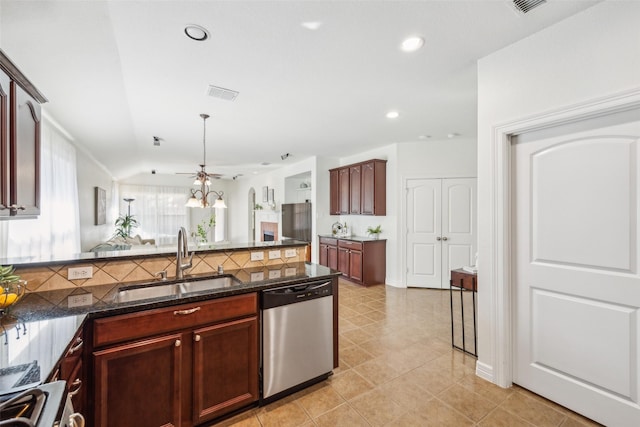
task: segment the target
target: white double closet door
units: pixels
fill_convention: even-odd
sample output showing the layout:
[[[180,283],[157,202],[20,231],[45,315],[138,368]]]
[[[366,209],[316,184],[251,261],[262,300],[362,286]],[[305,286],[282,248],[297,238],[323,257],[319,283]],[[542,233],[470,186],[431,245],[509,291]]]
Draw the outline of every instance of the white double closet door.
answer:
[[[406,283],[408,287],[448,288],[451,270],[467,265],[473,265],[476,251],[476,178],[444,178],[440,179],[406,179],[406,200],[405,198],[407,231],[406,238]]]

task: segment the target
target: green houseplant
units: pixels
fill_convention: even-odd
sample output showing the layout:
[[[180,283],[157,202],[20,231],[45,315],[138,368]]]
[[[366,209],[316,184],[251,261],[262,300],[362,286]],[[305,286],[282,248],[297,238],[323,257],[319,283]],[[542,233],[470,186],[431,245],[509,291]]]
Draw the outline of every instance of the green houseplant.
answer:
[[[124,238],[131,237],[131,230],[138,227],[138,222],[135,218],[135,216],[127,213],[119,216],[115,222],[116,229],[115,232],[114,237],[120,237]]]
[[[380,238],[379,237],[379,234],[382,232],[381,225],[377,225],[376,227],[369,226],[367,229],[367,233],[372,237],[376,239]]]
[[[215,226],[215,215],[212,214],[208,219],[203,219],[201,223],[197,225],[196,235],[199,239],[201,243],[207,243],[208,239],[208,234],[211,228]]]

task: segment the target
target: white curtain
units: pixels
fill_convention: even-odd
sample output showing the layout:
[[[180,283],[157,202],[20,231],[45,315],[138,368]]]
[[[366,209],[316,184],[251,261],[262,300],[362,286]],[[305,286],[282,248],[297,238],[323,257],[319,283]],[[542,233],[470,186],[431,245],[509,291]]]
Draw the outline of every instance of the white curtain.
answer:
[[[0,229],[0,258],[28,257],[45,258],[52,256],[60,257],[80,253],[80,229],[75,147],[44,117],[42,122],[41,137],[41,176],[40,183],[41,213],[37,219],[4,221]]]
[[[186,203],[189,188],[183,187],[155,186],[120,184],[119,189],[119,198],[120,214],[126,214],[128,210],[128,203],[123,200],[129,198],[135,199],[130,205],[131,213],[138,222],[138,227],[131,232],[132,236],[139,234],[143,239],[154,239],[157,246],[177,244],[177,234],[180,227],[190,228],[190,223]]]

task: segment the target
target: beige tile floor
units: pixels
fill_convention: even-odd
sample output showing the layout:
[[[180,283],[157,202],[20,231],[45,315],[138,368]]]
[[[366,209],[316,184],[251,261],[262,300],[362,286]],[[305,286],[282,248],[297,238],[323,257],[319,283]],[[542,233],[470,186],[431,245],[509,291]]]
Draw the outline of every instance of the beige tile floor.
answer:
[[[222,426],[250,427],[341,426],[549,426],[575,427],[599,425],[569,410],[517,386],[505,390],[475,376],[475,358],[451,348],[450,303],[448,291],[420,289],[402,289],[381,285],[365,288],[341,280],[339,302],[340,326],[340,366],[328,380],[264,407],[254,409],[218,424]]]

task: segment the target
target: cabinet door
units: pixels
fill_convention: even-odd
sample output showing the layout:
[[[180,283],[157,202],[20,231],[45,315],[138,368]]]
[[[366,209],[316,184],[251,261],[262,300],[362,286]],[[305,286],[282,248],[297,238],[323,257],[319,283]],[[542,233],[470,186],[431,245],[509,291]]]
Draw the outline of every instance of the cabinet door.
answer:
[[[9,180],[10,176],[9,159],[9,121],[10,89],[10,80],[7,75],[0,71],[0,217],[10,216],[10,211],[8,210],[9,202]]]
[[[350,177],[349,168],[338,169],[339,189],[339,203],[338,214],[350,214]]]
[[[340,189],[339,170],[330,170],[330,215],[340,215]]]
[[[357,281],[362,282],[363,276],[363,256],[361,251],[351,250],[349,256],[349,275],[352,279]]]
[[[328,266],[328,245],[324,244],[320,244],[319,247],[319,264],[324,266]]]
[[[350,178],[350,214],[361,214],[361,165],[356,166],[352,166],[349,168]]]
[[[361,187],[362,192],[361,197],[361,213],[364,215],[374,215],[375,191],[375,164],[372,162],[362,164],[361,168],[362,172]]]
[[[338,250],[337,246],[333,246],[329,245],[327,247],[327,266],[332,269],[337,270],[338,270]]]
[[[338,253],[338,270],[344,274],[344,275],[349,276],[350,268],[349,253],[350,253],[349,249],[346,249],[338,247],[337,249]]]
[[[12,104],[11,108],[10,155],[10,204],[18,207],[11,210],[11,215],[34,217],[40,214],[40,105],[19,86],[11,81],[11,92]]]
[[[199,424],[246,406],[258,400],[258,325],[257,316],[198,329],[194,331],[193,402],[193,424]]]
[[[120,427],[124,425],[167,426],[180,426],[181,384],[183,355],[182,334],[173,334],[148,340],[121,345],[99,351],[94,353],[95,373],[95,427]]]

